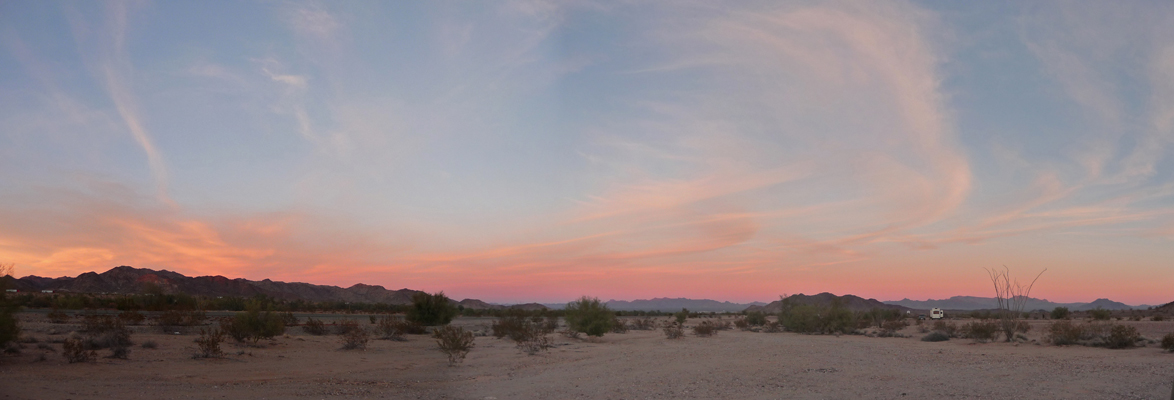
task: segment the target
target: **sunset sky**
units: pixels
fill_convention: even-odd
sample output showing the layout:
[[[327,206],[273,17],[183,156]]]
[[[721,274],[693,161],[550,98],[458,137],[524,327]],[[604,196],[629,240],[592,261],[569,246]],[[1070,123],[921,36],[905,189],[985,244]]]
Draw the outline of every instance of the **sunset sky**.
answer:
[[[501,303],[566,301],[584,294],[609,299],[680,297],[769,302],[784,294],[830,292],[890,300],[994,295],[985,268],[1008,268],[1023,281],[1046,269],[1032,296],[1071,303],[1105,297],[1131,304],[1174,302],[1174,2],[724,2],[528,1],[120,2],[0,1],[0,263],[15,263],[16,275],[64,276],[126,265],[179,272],[348,286],[359,283],[425,290]]]

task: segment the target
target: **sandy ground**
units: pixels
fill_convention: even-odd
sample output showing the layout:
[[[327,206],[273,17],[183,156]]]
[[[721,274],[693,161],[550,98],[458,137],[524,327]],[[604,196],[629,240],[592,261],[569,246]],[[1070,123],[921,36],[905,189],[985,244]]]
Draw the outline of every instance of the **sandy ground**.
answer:
[[[132,340],[158,342],[158,349],[134,348],[128,360],[101,358],[91,363],[66,364],[57,343],[50,352],[28,342],[21,355],[0,357],[0,399],[332,399],[355,398],[424,399],[666,399],[670,398],[785,399],[995,399],[1169,399],[1174,378],[1174,356],[1153,345],[1129,350],[1004,343],[977,344],[961,339],[935,343],[922,342],[915,326],[902,331],[913,338],[877,338],[851,335],[831,336],[724,331],[707,338],[692,336],[670,341],[659,331],[635,331],[625,334],[609,334],[594,342],[556,336],[555,349],[529,357],[508,341],[480,336],[465,362],[451,368],[430,337],[409,335],[406,342],[374,340],[365,351],[341,350],[338,336],[309,336],[294,326],[287,335],[254,347],[226,343],[227,356],[220,359],[192,359],[194,335],[164,335],[155,327],[139,326]],[[40,314],[21,314],[26,334],[44,343],[77,326],[49,324]],[[1174,322],[1130,322],[1152,339],[1174,330]],[[491,319],[460,318],[456,324],[486,330]],[[1039,339],[1044,322],[1039,320],[1028,337]]]

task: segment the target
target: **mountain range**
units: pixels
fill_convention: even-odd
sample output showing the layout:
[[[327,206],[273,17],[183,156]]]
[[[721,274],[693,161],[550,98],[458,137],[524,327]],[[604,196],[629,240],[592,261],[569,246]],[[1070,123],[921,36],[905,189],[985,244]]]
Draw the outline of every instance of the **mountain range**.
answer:
[[[347,288],[296,282],[283,282],[270,280],[254,281],[241,278],[230,279],[222,276],[203,276],[189,277],[172,271],[144,269],[120,266],[101,273],[89,272],[73,277],[50,278],[31,276],[15,279],[8,277],[6,287],[22,291],[38,292],[45,290],[78,293],[104,293],[133,294],[159,290],[165,293],[182,293],[199,296],[251,297],[261,295],[283,300],[300,300],[316,302],[341,301],[346,302],[402,305],[411,304],[411,296],[422,291],[408,289],[390,290],[378,285],[356,284]],[[464,299],[453,303],[471,309],[502,309],[508,306],[492,304],[476,299]],[[527,309],[545,309],[540,304],[523,304],[508,307]]]
[[[966,296],[955,296],[948,299],[937,300],[933,299],[922,301],[906,299],[895,301],[887,301],[886,304],[897,305],[914,309],[923,309],[940,308],[948,310],[970,310],[993,309],[997,308],[997,300],[993,298]],[[1028,297],[1024,310],[1051,310],[1057,307],[1066,307],[1072,311],[1084,311],[1099,308],[1110,310],[1148,309],[1151,305],[1141,305],[1133,306],[1103,298],[1087,303],[1057,303],[1046,300]]]

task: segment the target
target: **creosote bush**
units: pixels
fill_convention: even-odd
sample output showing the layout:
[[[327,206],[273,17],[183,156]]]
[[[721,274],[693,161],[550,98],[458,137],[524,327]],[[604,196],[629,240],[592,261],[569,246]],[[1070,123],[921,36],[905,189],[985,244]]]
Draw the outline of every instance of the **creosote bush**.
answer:
[[[955,323],[939,320],[933,322],[933,330],[938,331],[945,333],[951,337],[958,337],[958,327]]]
[[[621,334],[625,334],[629,332],[629,328],[627,324],[626,324],[621,320],[617,317],[613,317],[612,328],[611,333]]]
[[[421,292],[412,295],[412,304],[407,313],[406,320],[425,326],[432,326],[445,325],[451,322],[457,315],[459,311],[450,301],[448,297],[442,292],[431,294]]]
[[[445,326],[434,330],[433,337],[437,343],[440,350],[447,355],[450,367],[462,361],[475,345],[475,339],[473,333],[465,330],[461,327]]]
[[[1048,328],[1047,339],[1054,345],[1071,345],[1076,344],[1085,337],[1083,326],[1068,320],[1059,320],[1050,324]]]
[[[197,345],[197,352],[193,354],[193,358],[215,358],[222,357],[223,353],[220,346],[224,338],[224,332],[217,328],[212,328],[207,330],[201,329],[200,334],[194,341]]]
[[[1141,336],[1136,327],[1127,325],[1119,324],[1111,327],[1108,334],[1104,340],[1106,347],[1113,349],[1118,349],[1131,348],[1135,346],[1137,341],[1141,340]]]
[[[222,323],[222,329],[238,342],[250,342],[255,346],[261,339],[271,339],[285,332],[284,317],[280,314],[270,311],[261,312],[261,303],[252,301],[245,312],[237,313],[230,319]]]
[[[1066,307],[1057,307],[1052,310],[1050,315],[1052,319],[1058,320],[1063,319],[1068,319],[1070,315],[1070,310]]]
[[[111,350],[111,358],[127,359],[129,354],[132,343],[130,330],[126,328],[121,319],[107,315],[85,315],[83,322],[83,329],[86,333],[85,344],[86,349],[102,349],[107,348]]]
[[[1161,348],[1169,352],[1174,352],[1174,333],[1167,333],[1162,339],[1160,343]]]
[[[747,325],[754,326],[762,326],[766,324],[767,320],[766,315],[761,312],[748,312],[745,317]]]
[[[161,314],[155,318],[155,324],[165,331],[169,331],[173,330],[177,327],[189,327],[203,324],[207,317],[203,311],[197,310],[190,310],[186,311],[176,310],[168,310]]]
[[[1089,315],[1093,320],[1104,321],[1109,320],[1112,314],[1110,310],[1100,309],[1102,308],[1096,308],[1098,309],[1089,310]]]
[[[631,321],[630,328],[633,330],[652,330],[656,328],[655,322],[652,318],[648,317],[644,317],[646,318],[635,319]]]
[[[491,327],[494,336],[499,339],[508,338],[513,341],[519,349],[531,355],[535,354],[541,351],[547,351],[552,345],[551,338],[547,335],[552,334],[558,323],[551,324],[551,319],[543,319],[539,313],[531,315],[523,310],[508,310],[506,314],[496,320]]]
[[[423,326],[409,322],[398,316],[388,315],[380,318],[376,322],[376,332],[380,334],[380,338],[388,340],[399,341],[405,341],[404,335],[409,333],[418,334],[424,331]]]
[[[564,316],[569,330],[583,333],[589,336],[600,337],[611,330],[614,317],[614,313],[597,298],[584,296],[578,300],[568,303],[564,311]]]

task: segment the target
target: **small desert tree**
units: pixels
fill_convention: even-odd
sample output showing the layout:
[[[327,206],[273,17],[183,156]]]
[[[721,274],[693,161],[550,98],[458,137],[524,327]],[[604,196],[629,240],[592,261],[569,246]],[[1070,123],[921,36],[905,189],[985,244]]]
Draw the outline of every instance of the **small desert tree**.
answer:
[[[1065,319],[1069,319],[1070,312],[1067,307],[1055,307],[1051,312],[1051,318],[1056,320]]]
[[[590,336],[594,336],[598,337],[612,330],[613,319],[614,313],[597,298],[583,296],[579,300],[568,303],[565,309],[565,319],[569,330],[584,333]]]
[[[442,292],[431,294],[420,292],[413,295],[411,308],[407,312],[406,319],[411,322],[426,326],[448,325],[457,315],[459,311],[454,305],[450,303],[449,298]]]
[[[1005,341],[1009,342],[1013,339],[1015,334],[1020,328],[1020,320],[1031,290],[1037,280],[1046,270],[1040,272],[1029,284],[1025,286],[1012,279],[1008,268],[1004,266],[1004,270],[992,269],[986,269],[994,287],[998,308],[998,316],[1000,328],[1005,336]]]

